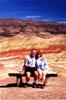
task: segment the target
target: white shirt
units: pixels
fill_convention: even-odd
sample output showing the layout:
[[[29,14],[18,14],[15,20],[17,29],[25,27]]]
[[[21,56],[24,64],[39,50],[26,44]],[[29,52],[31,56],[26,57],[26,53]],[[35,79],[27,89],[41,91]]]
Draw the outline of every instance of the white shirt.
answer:
[[[34,56],[33,59],[31,56],[27,56],[25,60],[24,61],[24,65],[27,67],[35,67],[36,60]]]

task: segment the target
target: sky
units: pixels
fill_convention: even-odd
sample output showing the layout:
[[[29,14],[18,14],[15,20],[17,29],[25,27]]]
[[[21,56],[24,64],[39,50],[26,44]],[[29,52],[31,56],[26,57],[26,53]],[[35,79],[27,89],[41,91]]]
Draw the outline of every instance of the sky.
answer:
[[[66,0],[0,0],[0,18],[12,18],[16,19],[14,18],[19,19],[29,20],[40,21],[54,21],[64,23],[66,23]]]

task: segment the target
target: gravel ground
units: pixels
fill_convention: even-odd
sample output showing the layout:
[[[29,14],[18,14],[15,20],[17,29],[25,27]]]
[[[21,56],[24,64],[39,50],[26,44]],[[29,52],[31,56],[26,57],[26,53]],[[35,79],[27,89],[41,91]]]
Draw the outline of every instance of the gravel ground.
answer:
[[[21,87],[17,87],[15,86],[16,78],[10,77],[4,79],[0,79],[0,99],[66,99],[66,77],[59,76],[57,77],[50,77],[47,82],[45,87],[44,88],[44,89],[35,88],[29,87],[25,88]],[[33,79],[32,77],[30,83],[32,83]],[[25,81],[25,78],[23,78],[23,81]]]

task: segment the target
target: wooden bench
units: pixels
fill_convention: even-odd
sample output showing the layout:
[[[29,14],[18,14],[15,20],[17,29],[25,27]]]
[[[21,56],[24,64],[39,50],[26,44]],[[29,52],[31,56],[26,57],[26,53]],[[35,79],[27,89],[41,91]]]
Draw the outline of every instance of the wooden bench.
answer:
[[[7,74],[11,77],[16,77],[16,84],[18,87],[21,81],[22,84],[22,77],[25,77],[25,74],[20,73],[22,72],[12,73],[12,72]],[[46,78],[53,77],[57,77],[59,75],[55,72],[48,72],[46,76]],[[33,77],[32,75],[31,77]],[[20,81],[19,82],[19,80],[20,80]]]

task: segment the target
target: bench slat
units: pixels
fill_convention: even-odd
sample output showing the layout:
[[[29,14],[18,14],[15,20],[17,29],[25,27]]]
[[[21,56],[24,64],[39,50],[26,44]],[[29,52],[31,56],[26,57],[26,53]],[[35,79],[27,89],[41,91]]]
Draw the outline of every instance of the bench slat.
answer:
[[[12,76],[16,77],[14,76],[19,77],[25,76],[25,74],[17,73],[12,73],[12,72],[7,75]],[[47,76],[56,76],[59,75],[55,72],[49,72],[48,71]]]

